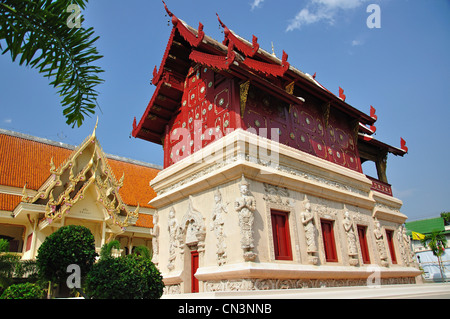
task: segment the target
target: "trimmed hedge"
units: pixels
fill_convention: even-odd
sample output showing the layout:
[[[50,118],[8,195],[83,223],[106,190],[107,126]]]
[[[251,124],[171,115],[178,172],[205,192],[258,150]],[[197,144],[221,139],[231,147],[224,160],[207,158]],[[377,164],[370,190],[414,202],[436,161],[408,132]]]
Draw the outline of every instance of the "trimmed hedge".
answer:
[[[48,236],[39,248],[36,260],[38,270],[41,277],[56,283],[62,283],[68,278],[67,267],[72,264],[79,265],[81,272],[81,277],[85,277],[94,264],[97,254],[95,251],[95,240],[93,235],[87,227],[75,225],[68,225],[60,228],[55,232]]]
[[[164,286],[161,274],[149,258],[133,254],[116,258],[101,258],[93,267],[86,279],[86,292],[91,298],[98,299],[159,299],[162,295]]]
[[[27,282],[27,283],[14,284],[8,287],[3,293],[0,298],[1,299],[42,299],[44,295],[44,291],[39,285]]]

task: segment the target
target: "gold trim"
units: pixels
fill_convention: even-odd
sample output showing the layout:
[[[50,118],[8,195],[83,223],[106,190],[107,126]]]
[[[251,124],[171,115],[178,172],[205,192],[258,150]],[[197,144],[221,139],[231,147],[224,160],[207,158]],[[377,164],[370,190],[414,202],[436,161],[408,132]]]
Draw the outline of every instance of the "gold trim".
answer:
[[[240,85],[240,104],[241,118],[245,117],[244,116],[245,109],[250,85],[250,81],[248,79],[247,81],[241,84]]]

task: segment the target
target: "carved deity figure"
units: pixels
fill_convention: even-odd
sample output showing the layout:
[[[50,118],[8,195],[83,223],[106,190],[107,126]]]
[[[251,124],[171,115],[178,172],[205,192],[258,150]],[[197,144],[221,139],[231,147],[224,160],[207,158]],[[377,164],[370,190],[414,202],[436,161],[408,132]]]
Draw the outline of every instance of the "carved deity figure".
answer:
[[[356,237],[354,229],[353,223],[350,219],[349,213],[347,210],[344,215],[343,227],[347,235],[347,239],[348,255],[350,256],[354,256],[358,254],[356,243]]]
[[[242,174],[242,179],[240,185],[240,189],[241,197],[237,198],[235,202],[235,208],[238,214],[239,219],[239,223],[241,234],[241,247],[244,251],[244,259],[247,261],[253,261],[256,257],[256,253],[253,252],[254,245],[253,230],[254,216],[254,212],[256,209],[256,203],[255,199],[249,192],[249,184]]]
[[[399,228],[397,235],[400,248],[401,255],[404,263],[407,267],[410,263],[413,263],[414,258],[411,258],[411,250],[410,237],[406,234],[406,229],[402,224]]]
[[[387,266],[388,264],[387,259],[387,255],[384,241],[384,237],[383,232],[382,232],[380,223],[376,220],[375,225],[374,234],[376,243],[380,257],[382,266]]]
[[[214,195],[215,202],[215,206],[214,210],[210,229],[215,233],[217,241],[216,248],[217,246],[217,261],[220,266],[226,263],[226,259],[227,255],[226,252],[226,248],[224,228],[224,219],[223,215],[227,213],[227,205],[230,203],[222,203],[222,196],[219,190],[217,189]]]
[[[314,216],[311,210],[311,206],[309,201],[307,199],[304,206],[304,210],[301,213],[301,220],[304,226],[305,233],[307,246],[307,252],[309,253],[313,253],[317,252],[316,235],[316,228],[314,224]]]
[[[156,265],[158,265],[159,259],[159,227],[158,220],[159,216],[157,211],[153,216],[153,224],[154,224],[153,228],[152,247],[152,262]]]
[[[173,208],[171,208],[169,212],[168,230],[169,232],[169,262],[167,267],[170,270],[174,269],[174,264],[173,264],[176,258],[176,253],[177,243],[176,245],[177,235],[178,225],[176,220],[175,217],[175,212]]]

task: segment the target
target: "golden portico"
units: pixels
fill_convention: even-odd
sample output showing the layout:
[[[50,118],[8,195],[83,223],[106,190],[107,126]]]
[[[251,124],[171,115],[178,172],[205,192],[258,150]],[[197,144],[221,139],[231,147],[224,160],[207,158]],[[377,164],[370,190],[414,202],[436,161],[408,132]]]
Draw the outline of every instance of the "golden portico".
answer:
[[[385,173],[388,153],[403,157],[408,151],[402,138],[400,149],[374,139],[376,116],[372,106],[368,115],[349,105],[341,88],[338,97],[323,87],[316,78],[300,71],[289,64],[286,52],[280,59],[260,48],[256,37],[250,42],[236,35],[219,19],[225,35],[223,43],[205,36],[202,23],[194,30],[165,7],[173,26],[161,65],[154,70],[152,83],[157,87],[140,120],[133,122],[132,136],[162,145],[164,149],[164,168],[150,183],[157,196],[149,202],[155,209],[153,259],[162,273],[168,294],[192,292],[248,290],[358,285],[365,285],[375,269],[380,283],[413,283],[420,273],[413,261],[407,242],[398,235],[407,217],[399,211],[403,203],[393,195]],[[363,161],[374,161],[378,174],[377,178],[367,177],[362,170]]]
[[[34,259],[39,247],[46,237],[64,225],[82,225],[90,229],[95,238],[96,250],[99,252],[102,245],[111,240],[116,239],[120,241],[122,254],[128,254],[135,246],[146,245],[151,249],[152,233],[152,216],[154,209],[148,203],[155,195],[148,183],[159,171],[159,167],[110,155],[104,153],[96,137],[95,132],[77,147],[5,130],[0,130],[1,147],[0,186],[0,237],[10,240],[10,251],[22,254],[22,259]]]

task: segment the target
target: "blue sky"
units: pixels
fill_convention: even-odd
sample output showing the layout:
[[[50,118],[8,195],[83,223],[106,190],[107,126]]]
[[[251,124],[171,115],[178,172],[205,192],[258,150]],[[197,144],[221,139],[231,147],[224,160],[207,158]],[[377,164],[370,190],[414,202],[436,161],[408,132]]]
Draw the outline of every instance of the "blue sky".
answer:
[[[288,53],[290,64],[309,74],[317,73],[317,80],[337,95],[339,86],[344,88],[348,104],[369,114],[370,104],[376,108],[378,116],[376,138],[399,148],[401,136],[406,140],[409,153],[403,158],[389,155],[387,168],[388,180],[393,186],[394,195],[405,203],[401,211],[411,220],[438,216],[441,211],[450,211],[450,159],[448,121],[450,114],[450,0],[306,0],[302,1],[246,0],[213,1],[209,0],[166,0],[167,5],[173,13],[195,28],[201,20],[206,34],[218,40],[223,41],[223,34],[216,17],[216,11],[228,27],[244,38],[251,40],[253,34],[257,36],[261,47],[270,52],[272,41],[276,55],[281,57],[283,49]],[[98,63],[105,71],[103,78],[107,81],[98,87],[100,108],[97,135],[105,152],[160,165],[164,160],[161,146],[130,137],[134,116],[139,120],[155,89],[150,83],[154,66],[160,64],[171,29],[161,1],[129,0],[92,0],[83,12],[85,19],[83,27],[93,26],[98,37],[97,48],[104,57]],[[97,116],[87,119],[81,128],[72,128],[65,124],[58,94],[38,72],[11,62],[10,55],[0,56],[0,127],[78,146],[92,132]],[[380,7],[381,28],[368,28],[366,21],[371,13],[366,11],[369,4],[376,4]],[[363,167],[368,175],[375,175],[373,167]]]

